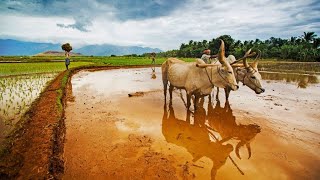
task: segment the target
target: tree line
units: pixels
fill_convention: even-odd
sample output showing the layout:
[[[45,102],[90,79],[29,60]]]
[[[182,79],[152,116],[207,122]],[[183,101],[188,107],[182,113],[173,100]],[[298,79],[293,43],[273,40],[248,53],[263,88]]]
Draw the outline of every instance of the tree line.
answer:
[[[243,56],[246,51],[251,48],[254,51],[260,50],[262,54],[262,58],[289,59],[297,61],[320,61],[320,40],[314,32],[306,32],[301,36],[297,37],[293,37],[286,39],[272,37],[266,40],[255,39],[255,40],[242,41],[233,39],[230,35],[223,35],[219,37],[213,39],[209,41],[205,40],[201,41],[195,41],[191,40],[187,43],[182,43],[179,49],[175,50],[170,50],[165,52],[157,53],[157,57],[177,57],[194,58],[201,57],[203,50],[207,48],[210,49],[212,54],[217,53],[220,45],[219,39],[224,40],[226,47],[226,55],[233,54],[236,58]]]

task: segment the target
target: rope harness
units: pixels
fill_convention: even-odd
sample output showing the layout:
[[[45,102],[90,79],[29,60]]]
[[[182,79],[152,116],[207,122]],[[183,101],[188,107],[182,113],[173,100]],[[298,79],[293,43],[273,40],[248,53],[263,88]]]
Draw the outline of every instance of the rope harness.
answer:
[[[207,67],[205,67],[205,70],[208,78],[213,88],[214,86],[214,84],[212,82],[212,76],[213,78],[212,69],[211,72],[211,79],[207,70]],[[217,71],[220,77],[228,84],[230,84],[221,74],[220,72],[221,70],[220,66],[217,66]]]
[[[214,86],[214,84],[212,82],[212,70],[211,73],[211,79],[210,77],[207,70],[207,67],[205,67],[205,70],[208,78],[213,88]]]

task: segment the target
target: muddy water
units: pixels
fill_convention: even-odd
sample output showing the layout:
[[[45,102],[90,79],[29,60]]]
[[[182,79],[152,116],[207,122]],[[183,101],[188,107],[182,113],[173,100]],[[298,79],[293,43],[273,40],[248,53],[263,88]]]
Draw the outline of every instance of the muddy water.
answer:
[[[64,179],[112,178],[123,179],[259,179],[320,179],[320,156],[318,152],[320,145],[320,115],[318,110],[320,106],[320,85],[316,83],[310,83],[304,88],[298,88],[298,82],[272,79],[263,81],[266,90],[264,94],[257,95],[246,87],[242,87],[236,92],[231,92],[229,103],[224,101],[224,94],[220,92],[218,97],[206,98],[200,101],[196,110],[187,111],[184,105],[184,92],[175,91],[173,97],[173,106],[164,105],[160,68],[156,68],[153,74],[151,68],[142,69],[126,69],[91,72],[82,71],[72,77],[72,85],[74,101],[68,103],[66,110],[65,174]],[[134,95],[129,98],[128,94]]]

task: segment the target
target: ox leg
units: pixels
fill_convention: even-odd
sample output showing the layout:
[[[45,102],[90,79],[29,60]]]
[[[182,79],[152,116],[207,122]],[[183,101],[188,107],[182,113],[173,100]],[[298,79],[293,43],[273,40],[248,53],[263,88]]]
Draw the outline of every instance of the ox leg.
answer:
[[[166,101],[167,91],[167,84],[164,84],[164,95]]]
[[[165,104],[166,106],[166,102],[167,92],[167,83],[164,83],[164,96]]]
[[[191,95],[187,93],[187,109],[188,111],[191,105]]]
[[[190,118],[191,112],[188,110],[187,109],[186,121],[189,125],[190,123]]]
[[[224,89],[225,91],[226,102],[228,100],[230,92],[231,91],[229,87],[227,87]]]
[[[216,100],[219,100],[219,87],[217,87],[217,89]]]
[[[169,87],[170,101],[170,105],[172,105],[172,93],[174,88],[171,84]]]
[[[199,95],[195,95],[194,106],[195,111],[196,110],[198,105],[199,105]]]
[[[201,107],[203,107],[205,98],[205,96],[201,96],[200,101],[201,102],[199,102]]]

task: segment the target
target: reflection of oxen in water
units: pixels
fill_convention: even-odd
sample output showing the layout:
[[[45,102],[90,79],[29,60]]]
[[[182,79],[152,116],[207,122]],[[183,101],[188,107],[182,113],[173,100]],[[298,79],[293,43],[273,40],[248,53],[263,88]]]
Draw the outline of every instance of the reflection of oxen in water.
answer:
[[[236,123],[236,119],[232,112],[232,110],[228,101],[226,101],[224,108],[221,107],[220,102],[218,99],[215,107],[213,109],[212,103],[208,103],[208,123],[213,129],[219,133],[222,139],[221,142],[223,142],[227,141],[231,139],[235,139],[240,141],[236,146],[235,150],[238,158],[241,159],[239,154],[239,150],[242,146],[246,145],[248,151],[249,157],[250,159],[251,155],[251,148],[250,144],[254,138],[261,130],[260,126],[253,124],[244,125]]]
[[[298,88],[306,88],[308,86],[308,82],[309,78],[308,76],[304,77],[301,77],[298,83]]]
[[[167,106],[164,106],[164,113],[162,123],[162,132],[167,142],[172,143],[185,148],[193,157],[193,162],[195,162],[204,156],[210,158],[213,162],[213,166],[211,170],[211,176],[213,180],[218,169],[224,165],[229,155],[233,150],[232,145],[228,144],[224,145],[219,142],[215,142],[211,141],[209,136],[209,132],[205,123],[206,113],[205,109],[201,106],[195,110],[194,115],[194,125],[190,124],[190,118],[191,112],[187,110],[187,116],[186,121],[179,119],[175,117],[174,109],[169,105],[169,113],[167,110]]]
[[[152,72],[151,77],[151,79],[156,79],[156,77],[155,66],[151,67]]]

